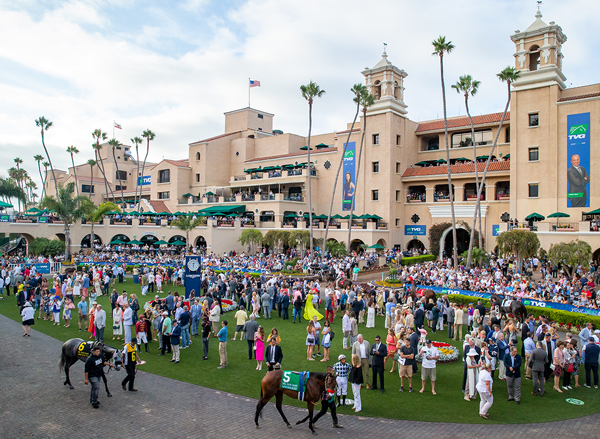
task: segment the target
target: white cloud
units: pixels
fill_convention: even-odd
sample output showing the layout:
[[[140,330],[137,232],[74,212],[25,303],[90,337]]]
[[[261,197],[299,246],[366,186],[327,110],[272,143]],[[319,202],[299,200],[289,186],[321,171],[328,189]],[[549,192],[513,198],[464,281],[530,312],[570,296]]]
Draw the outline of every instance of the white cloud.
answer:
[[[249,1],[224,12],[222,3],[192,0],[175,4],[159,2],[115,2],[77,1],[49,3],[29,1],[20,7],[0,3],[0,58],[10,67],[0,74],[0,164],[20,155],[31,174],[37,174],[33,155],[41,152],[39,133],[33,121],[42,114],[54,122],[47,141],[56,167],[66,169],[70,160],[64,149],[73,143],[81,150],[80,162],[91,156],[91,130],[100,127],[111,133],[113,119],[122,124],[123,131],[117,133],[123,142],[149,128],[158,134],[148,159],[187,157],[187,143],[223,132],[223,112],[247,106],[247,78],[261,80],[262,88],[252,88],[252,106],[275,114],[275,128],[304,135],[307,129],[307,105],[300,95],[299,86],[313,79],[328,93],[315,104],[315,133],[344,129],[354,114],[349,88],[364,79],[359,72],[379,61],[384,42],[388,43],[389,60],[408,73],[405,98],[411,120],[432,119],[442,115],[438,60],[431,56],[431,40],[445,34],[457,47],[445,60],[449,115],[464,114],[463,99],[448,87],[462,74],[468,73],[482,81],[479,95],[471,101],[472,114],[501,111],[506,99],[505,87],[494,75],[513,61],[514,47],[509,37],[515,29],[525,29],[534,19],[535,7],[517,0],[493,3],[474,1],[432,1],[425,8],[422,1],[321,1],[313,9],[305,3],[288,0]],[[595,82],[596,60],[588,55],[597,52],[598,43],[590,30],[600,17],[600,13],[591,0],[572,1],[567,9],[559,2],[543,5],[544,21],[558,21],[569,38],[564,47],[565,73],[575,86]]]

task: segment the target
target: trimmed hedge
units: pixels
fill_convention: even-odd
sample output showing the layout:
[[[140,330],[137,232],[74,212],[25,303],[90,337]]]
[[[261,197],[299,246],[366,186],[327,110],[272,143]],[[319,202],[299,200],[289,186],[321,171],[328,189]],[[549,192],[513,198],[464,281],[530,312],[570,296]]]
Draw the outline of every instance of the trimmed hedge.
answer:
[[[403,257],[400,262],[404,266],[408,265],[412,265],[418,263],[432,261],[436,258],[433,254],[428,254],[426,255],[422,255],[411,257]]]
[[[600,328],[600,317],[585,314],[569,312],[560,310],[542,308],[536,307],[526,306],[527,311],[536,317],[545,316],[551,321],[555,321],[563,325],[567,325],[570,324],[575,327],[578,325],[582,327],[590,321],[596,328]],[[488,299],[471,296],[455,295],[448,295],[449,301],[460,304],[467,305],[470,303],[476,304],[478,300],[481,300],[482,304],[488,308],[492,305]]]

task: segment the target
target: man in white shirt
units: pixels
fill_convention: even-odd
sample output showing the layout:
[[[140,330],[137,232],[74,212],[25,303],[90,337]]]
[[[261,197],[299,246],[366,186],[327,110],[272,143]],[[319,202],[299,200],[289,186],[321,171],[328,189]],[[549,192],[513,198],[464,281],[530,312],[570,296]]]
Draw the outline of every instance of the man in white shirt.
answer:
[[[125,343],[129,343],[131,340],[131,325],[133,325],[133,319],[132,321],[133,314],[132,310],[127,302],[123,306],[123,323],[124,327],[125,335],[124,339]]]
[[[349,316],[349,310],[346,310],[343,317],[342,321],[343,339],[343,349],[345,350],[350,349],[347,345],[348,337],[350,336],[351,328],[351,324]]]
[[[426,382],[428,378],[430,379],[432,388],[432,394],[436,395],[435,389],[436,373],[436,363],[440,355],[438,349],[432,345],[432,341],[427,338],[425,346],[422,347],[419,352],[421,356],[422,360],[422,388],[419,393],[424,393],[425,387]]]
[[[104,330],[106,326],[106,312],[102,308],[102,306],[98,303],[94,323],[96,327],[96,339],[99,343],[104,341]]]

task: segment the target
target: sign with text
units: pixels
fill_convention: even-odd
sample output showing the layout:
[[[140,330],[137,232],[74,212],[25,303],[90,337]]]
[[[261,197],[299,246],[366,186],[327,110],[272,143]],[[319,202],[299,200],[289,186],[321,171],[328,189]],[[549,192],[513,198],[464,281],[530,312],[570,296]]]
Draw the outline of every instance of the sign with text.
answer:
[[[9,215],[0,215],[0,222],[9,222]]]
[[[38,263],[34,264],[36,269],[37,274],[38,273],[45,274],[50,274],[51,270],[50,268],[50,264],[49,262],[47,263]]]
[[[405,225],[405,235],[413,236],[422,235],[426,235],[426,226],[424,225]]]
[[[48,217],[40,216],[38,219],[38,223],[48,223]]]
[[[139,186],[144,185],[150,185],[151,183],[151,176],[147,176],[141,177],[141,175],[138,179],[137,185]]]
[[[588,172],[591,172],[590,163],[590,113],[581,113],[567,116],[567,207],[590,207],[589,190],[590,178]]]
[[[201,256],[186,256],[185,261],[185,299],[189,298],[191,291],[194,289],[196,297],[200,296],[201,283],[202,279],[202,272],[201,268],[202,258]]]
[[[500,235],[499,225],[492,225],[492,236],[494,236],[496,237]]]
[[[342,211],[351,211],[353,197],[355,193],[355,166],[356,162],[355,157],[355,150],[356,142],[349,142],[346,147],[343,159],[343,173],[344,177],[343,184],[343,192]]]

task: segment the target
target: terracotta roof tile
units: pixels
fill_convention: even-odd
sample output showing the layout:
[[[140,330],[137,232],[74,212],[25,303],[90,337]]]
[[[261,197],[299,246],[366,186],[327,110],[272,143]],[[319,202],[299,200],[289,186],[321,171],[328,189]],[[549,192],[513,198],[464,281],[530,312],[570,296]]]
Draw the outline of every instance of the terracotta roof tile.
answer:
[[[249,163],[266,160],[272,160],[288,158],[295,157],[306,157],[307,153],[304,152],[300,153],[294,153],[272,156],[259,157],[252,159],[248,160],[244,163]],[[324,153],[337,152],[337,148],[333,147],[328,148],[324,148],[317,150],[311,152],[311,156],[320,154]]]
[[[164,161],[179,167],[190,167],[189,164],[189,159],[177,160],[164,159]]]
[[[402,177],[417,177],[424,176],[443,175],[447,174],[447,165],[441,165],[439,166],[421,167],[407,168],[402,175]],[[464,164],[450,165],[451,171],[452,174],[475,173],[474,163]],[[488,169],[488,172],[506,171],[510,170],[510,161],[491,162]],[[481,162],[477,164],[478,172],[483,172],[485,166],[485,162]]]
[[[190,145],[205,143],[215,140],[225,137],[235,134],[237,134],[243,132],[240,130],[229,133],[227,133],[213,137],[191,143]]]
[[[595,97],[600,97],[600,92],[595,92],[597,93],[593,93],[580,95],[568,97],[561,98],[556,102],[563,102],[575,100],[590,98]]]
[[[153,200],[147,200],[147,201],[151,206],[153,209],[155,213],[166,212],[171,212],[163,201]]]
[[[348,130],[342,131],[337,131],[336,134],[346,134],[350,132],[349,128]],[[361,130],[360,128],[356,128],[352,130],[353,134],[355,132],[360,132]]]
[[[494,123],[498,123],[501,119],[503,113],[494,113],[472,117],[474,125],[480,125]],[[443,130],[444,128],[444,119],[421,123],[417,126],[416,132],[421,132]],[[448,119],[448,128],[451,129],[466,126],[470,126],[469,118],[465,116],[466,117],[459,117]],[[505,121],[510,121],[510,112],[506,113]]]

